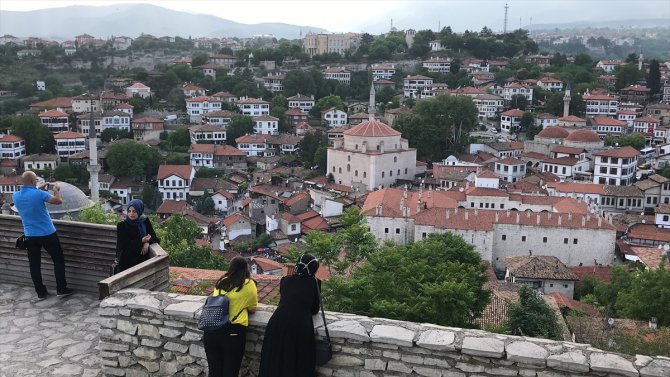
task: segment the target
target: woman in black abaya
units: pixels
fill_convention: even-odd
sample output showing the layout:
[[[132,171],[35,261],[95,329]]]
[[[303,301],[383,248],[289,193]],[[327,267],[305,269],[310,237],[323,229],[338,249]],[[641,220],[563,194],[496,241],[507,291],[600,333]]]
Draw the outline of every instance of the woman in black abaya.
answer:
[[[280,282],[280,301],[278,306],[267,325],[262,350],[259,377],[310,377],[315,375],[315,341],[312,315],[317,314],[319,310],[319,296],[315,274],[319,267],[318,261],[313,255],[305,254],[297,261],[294,275],[283,277]]]

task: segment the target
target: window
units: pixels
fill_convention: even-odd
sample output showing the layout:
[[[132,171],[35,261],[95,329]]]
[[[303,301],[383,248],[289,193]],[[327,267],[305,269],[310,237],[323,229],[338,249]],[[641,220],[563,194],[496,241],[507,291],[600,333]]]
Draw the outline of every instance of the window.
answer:
[[[526,240],[526,236],[522,236],[522,242],[525,242]]]
[[[502,235],[502,240],[505,241],[506,239],[506,235]]]
[[[547,237],[543,237],[543,243],[547,243]]]
[[[553,287],[555,285],[552,283],[550,283],[550,287]]]
[[[381,177],[384,178],[385,176],[385,172],[381,172]]]
[[[396,228],[395,231],[396,234],[400,234],[400,228]]]
[[[564,288],[568,288],[568,284],[564,284]]]
[[[388,234],[389,232],[389,228],[385,228],[385,233]]]
[[[576,238],[573,239],[573,244],[578,244],[578,239]]]
[[[669,215],[664,215],[662,218],[663,221],[665,222],[669,221],[670,217]]]
[[[426,232],[423,232],[422,235],[422,239],[425,239],[427,236]]]
[[[568,238],[564,238],[563,242],[565,243],[563,244],[568,244]]]

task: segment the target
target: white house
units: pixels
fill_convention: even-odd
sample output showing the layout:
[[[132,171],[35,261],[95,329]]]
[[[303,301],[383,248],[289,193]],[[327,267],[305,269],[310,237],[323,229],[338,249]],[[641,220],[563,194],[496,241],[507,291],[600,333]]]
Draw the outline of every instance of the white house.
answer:
[[[559,80],[549,77],[544,77],[537,81],[537,85],[542,88],[546,90],[557,91],[562,91],[563,89],[563,82]]]
[[[252,116],[269,115],[270,109],[270,103],[260,99],[248,98],[246,99],[242,99],[236,102],[236,104],[240,110],[243,115]]]
[[[351,80],[351,73],[343,67],[328,67],[321,72],[324,74],[325,79],[329,79],[338,81],[344,84],[349,85]]]
[[[190,184],[195,175],[195,169],[189,165],[160,165],[157,175],[158,188],[163,200],[173,199],[174,200],[186,200],[190,189]]]
[[[59,156],[54,154],[38,154],[27,155],[23,158],[23,162],[24,170],[40,170],[49,169],[53,170],[57,167],[59,160]]]
[[[433,85],[433,79],[429,77],[420,75],[413,76],[407,76],[404,80],[403,90],[403,94],[405,98],[422,98],[422,93],[427,90],[431,89]]]
[[[630,110],[621,110],[617,112],[616,117],[617,120],[626,122],[628,128],[632,128],[633,126],[634,121],[637,116],[637,112]]]
[[[496,95],[488,94],[480,94],[475,96],[473,100],[478,109],[478,119],[483,120],[495,117],[504,107],[504,98]]]
[[[86,150],[86,136],[80,133],[67,131],[69,132],[60,133],[54,136],[56,143],[56,150],[58,155],[61,159],[62,162],[68,157],[73,154]]]
[[[491,188],[498,189],[500,186],[500,177],[495,173],[489,170],[483,170],[475,175],[475,187],[480,188]]]
[[[602,151],[593,154],[595,158],[595,163],[593,183],[599,183],[601,184],[627,186],[633,184],[637,167],[637,159],[640,153],[634,148],[627,146],[622,148],[615,148]]]
[[[377,64],[372,64],[370,68],[372,75],[373,81],[382,80],[382,79],[387,80],[391,80],[391,79],[395,73],[395,68],[394,64],[384,63]]]
[[[211,197],[214,203],[215,210],[217,213],[221,213],[226,214],[231,208],[233,206],[234,196],[233,194],[223,189],[220,189],[213,193]]]
[[[592,126],[594,131],[602,138],[608,135],[621,136],[625,135],[627,132],[628,125],[626,121],[614,119],[615,118],[601,116],[597,116],[592,119]]]
[[[225,144],[226,140],[226,131],[224,126],[213,124],[204,124],[189,127],[189,133],[192,144],[201,143]]]
[[[199,123],[202,119],[203,114],[219,111],[222,109],[222,104],[221,100],[216,99],[212,97],[202,96],[198,96],[200,97],[188,98],[185,100],[186,104],[187,114],[189,115],[191,123]]]
[[[649,116],[640,117],[635,119],[633,123],[633,128],[634,132],[638,132],[642,134],[647,135],[654,134],[656,128],[660,127],[660,120]]]
[[[502,159],[495,162],[495,171],[502,180],[506,182],[516,182],[520,180],[525,177],[526,171],[526,166],[523,160],[511,157],[506,158]]]
[[[586,117],[603,116],[615,116],[618,111],[618,100],[612,96],[596,94],[596,95],[587,94],[583,96],[583,99],[586,103]]]
[[[313,96],[307,97],[298,93],[297,95],[293,96],[287,98],[288,104],[288,109],[294,108],[298,108],[304,112],[308,112],[315,106],[315,101]]]
[[[269,75],[263,78],[264,82],[264,88],[269,91],[273,93],[278,93],[283,92],[284,88],[283,83],[285,76],[284,74],[276,74],[274,75]]]
[[[512,83],[504,86],[503,91],[503,97],[506,101],[510,102],[513,96],[518,95],[523,95],[529,103],[532,103],[533,97],[533,91],[532,87],[530,87],[516,83]],[[513,103],[510,105],[515,106]]]
[[[230,122],[234,116],[240,115],[241,114],[226,110],[221,110],[219,111],[209,112],[202,115],[202,122],[207,123],[225,128]]]
[[[103,131],[109,128],[114,128],[125,131],[130,131],[131,127],[131,123],[132,115],[121,111],[108,110],[103,112],[101,119],[101,130]]]
[[[348,117],[347,113],[343,111],[333,107],[333,108],[328,109],[321,112],[321,118],[322,122],[329,127],[337,127],[345,125],[348,121]]]
[[[128,97],[132,97],[135,95],[137,95],[143,98],[148,98],[151,94],[150,89],[151,88],[141,83],[138,82],[126,88],[126,94]]]
[[[504,132],[511,132],[516,129],[520,128],[520,124],[522,116],[523,116],[524,112],[519,109],[512,109],[501,113],[501,130]]]
[[[434,72],[449,73],[451,66],[451,59],[447,58],[432,57],[422,62],[422,66],[430,72]]]
[[[69,118],[67,113],[54,109],[50,110],[44,111],[38,114],[41,124],[46,125],[53,134],[64,132],[69,130]]]
[[[268,139],[272,136],[271,135],[263,134],[253,134],[239,137],[235,140],[237,148],[248,156],[275,156],[275,151],[271,147]]]
[[[558,117],[552,114],[548,113],[544,113],[537,116],[536,121],[537,125],[541,127],[539,128],[545,129],[548,127],[558,126]]]
[[[625,64],[621,61],[613,60],[600,60],[596,65],[597,68],[601,68],[604,72],[609,73],[613,72],[617,66]]]
[[[258,134],[279,135],[278,127],[278,123],[279,119],[275,117],[268,115],[263,115],[261,116],[253,117],[254,121],[254,132]]]

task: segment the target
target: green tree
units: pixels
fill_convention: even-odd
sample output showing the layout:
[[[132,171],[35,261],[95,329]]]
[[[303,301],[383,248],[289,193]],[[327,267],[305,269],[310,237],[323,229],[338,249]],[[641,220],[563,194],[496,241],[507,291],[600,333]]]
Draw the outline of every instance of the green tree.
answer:
[[[195,177],[198,178],[215,178],[220,177],[221,173],[219,170],[212,168],[204,167],[200,167],[196,170]]]
[[[321,147],[327,147],[328,143],[327,135],[319,130],[307,133],[299,143],[299,152],[300,158],[304,165],[309,168],[319,164],[319,161],[315,158],[317,150]]]
[[[614,146],[618,145],[619,147],[630,146],[639,150],[645,147],[646,143],[646,138],[641,134],[636,132],[623,136],[606,135],[604,142],[608,146]]]
[[[421,57],[430,52],[431,50],[430,43],[435,37],[434,33],[430,30],[419,30],[415,35],[414,40],[412,46],[408,50],[409,54],[415,57]]]
[[[162,202],[162,197],[157,187],[149,183],[143,185],[141,193],[141,197],[146,206],[151,209],[155,210],[159,207]]]
[[[533,113],[526,111],[523,115],[520,122],[520,130],[525,133],[527,139],[531,141],[539,131],[539,127],[536,126],[535,117]]]
[[[107,212],[103,210],[101,204],[95,204],[94,206],[87,208],[83,209],[80,213],[78,221],[89,223],[111,225],[115,225],[119,222],[119,218],[117,214],[113,212]]]
[[[637,271],[633,274],[631,283],[629,289],[625,291],[620,291],[617,296],[616,306],[616,310],[618,314],[626,318],[642,320],[648,320],[652,317],[656,317],[660,326],[670,326],[670,270],[667,269],[667,259],[664,257],[660,265],[655,269]]]
[[[173,132],[168,135],[167,142],[172,148],[177,147],[190,147],[191,141],[189,131],[187,128],[180,128]]]
[[[106,161],[111,174],[118,177],[124,176],[143,177],[152,177],[156,175],[161,159],[160,155],[157,149],[138,143],[133,140],[124,140],[114,144],[108,148]]]
[[[90,175],[85,166],[81,165],[75,165],[66,163],[64,164],[60,164],[54,169],[53,174],[54,179],[61,181],[67,182],[74,185],[83,186],[87,185],[90,179]]]
[[[122,139],[127,139],[132,138],[130,132],[124,130],[120,130],[115,128],[105,128],[100,135],[101,141],[105,142],[109,142],[113,140]]]
[[[658,60],[654,59],[650,62],[649,71],[647,77],[647,85],[650,89],[650,95],[654,96],[660,93],[661,89],[661,79],[660,68]]]
[[[519,302],[511,304],[508,309],[508,321],[507,325],[513,335],[535,337],[558,340],[562,340],[562,331],[557,321],[557,317],[555,313],[534,290],[526,286],[521,286],[519,290]]]
[[[512,107],[525,111],[528,105],[528,102],[524,94],[516,94],[511,97],[511,99],[510,103]]]
[[[462,152],[469,142],[468,133],[476,127],[478,111],[470,97],[462,96],[439,95],[433,98],[419,101],[409,114],[404,114],[395,120],[393,127],[402,133],[403,137],[408,139],[410,147],[417,148],[417,159],[427,161],[440,161],[450,154]]]
[[[326,110],[333,107],[346,112],[346,108],[344,103],[340,97],[335,95],[329,95],[322,98],[317,101],[314,106],[310,111],[310,115],[317,117],[321,117],[321,111]]]
[[[194,53],[192,56],[192,60],[191,65],[194,67],[198,67],[205,64],[209,61],[209,56],[205,53]]]
[[[204,215],[210,215],[214,213],[215,207],[214,202],[211,196],[205,194],[203,197],[196,201],[195,206],[195,210],[199,213],[203,214]]]
[[[26,115],[18,117],[15,116],[10,118],[12,126],[12,134],[21,137],[25,140],[26,154],[49,153],[55,152],[55,140],[51,132],[46,125],[41,124],[39,118],[33,115]]]
[[[618,90],[628,86],[636,84],[638,80],[642,77],[642,73],[638,70],[636,64],[627,64],[616,67],[615,72],[616,79],[615,88]]]
[[[347,280],[335,275],[324,285],[324,295],[327,307],[331,310],[341,311],[363,315],[459,327],[471,327],[471,320],[482,312],[489,301],[489,292],[483,287],[486,280],[486,266],[481,263],[479,255],[470,244],[466,243],[462,238],[451,233],[432,234],[425,240],[404,245],[385,244],[377,251],[370,254],[367,260],[360,268],[354,269]]]
[[[666,178],[670,179],[670,165],[668,166],[667,166],[662,170],[661,175],[665,177]]]
[[[227,128],[227,144],[232,145],[236,145],[235,139],[239,137],[243,136],[247,134],[252,134],[254,131],[254,122],[252,118],[248,116],[243,115],[233,116]]]

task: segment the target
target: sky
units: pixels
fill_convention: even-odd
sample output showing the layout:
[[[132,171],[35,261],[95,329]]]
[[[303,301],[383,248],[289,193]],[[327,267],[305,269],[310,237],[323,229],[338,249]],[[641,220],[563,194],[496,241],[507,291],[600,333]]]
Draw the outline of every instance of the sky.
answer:
[[[451,26],[454,31],[479,30],[485,25],[495,31],[502,31],[504,22],[504,5],[508,4],[508,29],[527,28],[529,24],[550,24],[580,21],[594,21],[665,18],[670,28],[670,1],[664,0],[474,0],[467,1],[437,0],[271,0],[154,0],[138,1],[124,0],[118,1],[92,0],[72,1],[50,0],[35,1],[29,0],[0,0],[0,10],[22,11],[78,5],[102,6],[123,3],[148,3],[175,10],[212,15],[233,21],[249,24],[264,22],[279,22],[296,25],[306,25],[320,27],[332,32],[366,32],[377,34],[388,31],[392,25],[400,30],[412,28],[417,30],[430,29],[437,31],[440,27]]]

